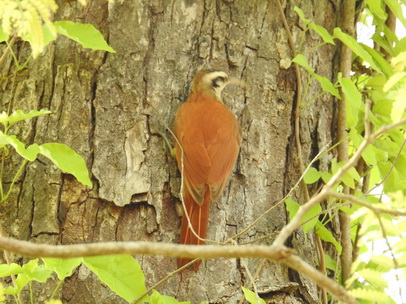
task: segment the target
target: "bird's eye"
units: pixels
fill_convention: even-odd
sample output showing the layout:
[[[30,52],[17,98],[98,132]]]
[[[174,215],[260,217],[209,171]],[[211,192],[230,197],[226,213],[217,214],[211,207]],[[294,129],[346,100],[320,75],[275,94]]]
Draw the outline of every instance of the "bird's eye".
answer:
[[[216,78],[212,80],[212,84],[213,88],[217,88],[220,87],[220,83],[224,83],[225,81],[225,77],[219,76],[217,77]]]

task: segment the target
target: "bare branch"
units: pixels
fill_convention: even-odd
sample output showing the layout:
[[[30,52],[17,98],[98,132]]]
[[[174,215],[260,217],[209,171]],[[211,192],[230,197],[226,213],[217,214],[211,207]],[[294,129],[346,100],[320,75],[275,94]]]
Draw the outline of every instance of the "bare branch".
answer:
[[[353,297],[349,295],[345,288],[333,280],[326,276],[316,269],[302,260],[301,258],[295,255],[292,255],[287,258],[281,262],[293,269],[304,275],[310,279],[318,285],[324,288],[329,291],[332,295],[343,303],[356,304],[357,302]]]
[[[406,217],[406,212],[396,210],[392,210],[381,208],[377,208],[370,204],[352,195],[347,194],[337,193],[333,191],[328,191],[328,196],[336,198],[336,199],[348,201],[367,208],[374,212],[374,213],[378,215],[381,214],[388,214],[394,216],[402,216]]]
[[[4,237],[0,237],[0,249],[7,250],[23,256],[32,257],[44,257],[65,258],[84,257],[105,255],[126,254],[133,254],[160,255],[172,257],[203,258],[237,258],[241,257],[264,258],[272,259],[278,261],[294,253],[294,250],[286,247],[266,246],[225,246],[207,245],[203,246],[195,245],[184,245],[164,243],[142,242],[109,242],[85,244],[61,245],[36,244]]]

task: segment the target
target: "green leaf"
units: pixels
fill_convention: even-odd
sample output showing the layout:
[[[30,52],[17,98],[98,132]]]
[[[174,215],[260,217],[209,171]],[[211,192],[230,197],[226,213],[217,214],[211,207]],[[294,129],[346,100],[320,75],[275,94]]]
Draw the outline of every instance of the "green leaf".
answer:
[[[406,72],[401,71],[403,72],[398,72],[391,75],[385,84],[382,91],[387,92],[400,81],[404,79],[406,76]]]
[[[380,73],[383,73],[380,69],[375,63],[371,55],[363,48],[361,44],[356,41],[356,39],[345,33],[339,28],[335,28],[334,31],[334,37],[338,39],[343,43],[349,47],[352,51],[364,61],[368,63],[374,70]]]
[[[321,177],[324,183],[328,183],[330,181],[331,177],[332,177],[330,173],[326,172],[321,172]]]
[[[331,270],[336,271],[337,269],[337,261],[332,259],[331,256],[326,253],[324,253],[324,257],[325,263],[326,268]]]
[[[103,36],[93,25],[89,24],[83,24],[77,23],[70,21],[59,21],[53,23],[55,27],[57,32],[81,44],[85,48],[89,48],[95,50],[102,50],[110,52],[115,53],[115,50],[108,45]]]
[[[63,280],[67,277],[71,276],[74,269],[81,264],[82,260],[82,258],[63,259],[55,258],[42,258],[46,268],[53,271],[57,273],[59,280]]]
[[[161,295],[158,291],[154,290],[152,290],[152,295],[150,296],[149,303],[152,304],[190,304],[190,302],[180,302],[174,298],[173,297]]]
[[[393,261],[392,259],[388,257],[383,255],[378,255],[380,256],[373,255],[370,260],[368,264],[369,269],[370,268],[373,268],[378,271],[384,272],[388,272],[392,270],[394,265],[393,266]]]
[[[15,111],[10,115],[8,116],[4,111],[0,116],[0,123],[7,124],[11,125],[17,122],[30,118],[52,113],[52,112],[49,111],[45,109],[41,109],[40,111],[34,110],[29,111],[31,112],[25,113],[21,110],[17,110]]]
[[[309,74],[313,74],[314,73],[314,69],[311,68],[308,62],[306,57],[302,54],[298,54],[292,61],[298,64],[304,68],[306,69]]]
[[[304,182],[307,184],[312,184],[319,180],[321,176],[320,172],[315,168],[314,167],[310,167],[306,172],[306,173],[304,176]]]
[[[382,0],[366,0],[368,7],[373,14],[379,18],[383,20],[387,19],[386,18],[386,15],[384,9],[383,10]]]
[[[29,42],[33,50],[33,54],[35,54],[34,58],[40,53],[42,52],[45,46],[46,46],[57,38],[57,34],[54,28],[50,29],[49,26],[52,26],[52,24],[48,25],[44,24],[41,29],[42,33],[42,42],[35,40],[39,38],[38,37],[34,38],[33,37],[32,33],[24,37],[22,37],[23,40]],[[37,35],[40,35],[39,31]]]
[[[350,294],[356,298],[370,301],[373,303],[386,303],[388,299],[388,295],[385,293],[380,291],[363,288],[357,288],[349,291]]]
[[[41,265],[41,266],[34,270],[29,278],[36,281],[44,283],[45,282],[51,277],[52,271],[48,269]]]
[[[83,262],[92,272],[96,274],[101,281],[107,285],[110,289],[129,302],[132,302],[146,291],[144,276],[140,266],[135,259],[128,255],[118,255],[114,256],[104,256],[83,258]]]
[[[84,159],[72,149],[67,146],[63,144],[57,143],[46,143],[39,146],[40,152],[42,154],[51,160],[57,167],[63,171],[73,175],[77,178],[77,180],[83,184],[91,187],[92,183],[88,175],[88,171]]]
[[[294,9],[294,10],[298,15],[299,17],[302,21],[304,23],[307,25],[308,24],[312,21],[310,20],[305,18],[304,12],[299,7],[295,6]]]
[[[346,98],[347,112],[346,110],[347,120],[347,126],[349,129],[353,128],[357,125],[358,121],[359,112],[363,105],[362,98],[361,94],[356,86],[350,79],[346,78],[339,77],[339,83],[341,84],[344,95],[345,94]]]
[[[374,49],[366,45],[363,45],[363,47],[372,57],[375,62],[376,62],[380,69],[382,69],[383,73],[386,75],[390,75],[393,73],[392,68],[388,62],[383,56],[382,53],[381,53]]]
[[[387,288],[387,281],[382,277],[382,273],[373,269],[368,268],[364,268],[357,271],[358,275],[365,279],[367,281],[371,284],[378,287],[383,287]]]
[[[394,55],[394,50],[392,46],[388,40],[388,37],[386,37],[382,36],[381,32],[375,32],[371,37],[375,44],[375,45],[379,46],[382,51],[385,51],[392,56]],[[367,50],[370,50],[372,48],[367,48]],[[364,47],[366,47],[365,44]]]
[[[5,290],[5,294],[19,294],[25,286],[29,283],[30,279],[24,274],[19,274],[16,279],[15,282],[15,287],[8,287],[10,288],[9,291],[11,293],[7,293],[7,291],[8,289]]]
[[[34,280],[40,282],[46,282],[46,281],[51,275],[52,271],[48,269],[47,269],[42,265],[38,265],[38,259],[35,259],[31,260],[22,266],[24,273],[27,277],[30,280]]]
[[[323,76],[316,74],[314,74],[315,79],[319,82],[323,90],[323,91],[328,92],[332,95],[336,97],[337,99],[341,99],[341,97],[337,88],[333,85],[329,79]]]
[[[392,163],[388,162],[389,163],[378,163],[378,167],[380,172],[381,177],[383,177],[387,176],[387,177],[384,184],[383,183],[384,189],[386,193],[399,191],[400,190],[405,189],[405,185],[403,184],[404,182],[399,175],[398,170],[393,170],[392,167]],[[387,173],[391,172],[389,175]]]
[[[52,272],[41,265],[38,265],[38,259],[33,259],[28,262],[21,267],[22,272],[18,275],[15,281],[15,287],[9,286],[3,293],[11,295],[19,294],[21,291],[29,282],[34,280],[40,282],[46,282],[49,277],[50,277]]]
[[[306,233],[312,230],[318,221],[318,218],[313,216],[319,214],[322,210],[320,204],[318,204],[315,206],[304,215],[301,221],[301,223],[308,222],[304,224],[301,226],[305,233]],[[286,208],[289,213],[289,219],[292,220],[295,215],[296,215],[298,211],[300,206],[297,202],[290,198],[289,198],[285,200],[285,202]],[[308,220],[313,217],[314,217],[314,218],[309,221]]]
[[[9,264],[1,264],[0,267],[0,277],[2,277],[14,275],[22,273],[23,271],[21,266],[17,264],[13,263]]]
[[[342,247],[337,241],[334,237],[332,233],[319,221],[318,220],[315,226],[315,230],[317,234],[323,241],[332,243],[335,247],[338,253],[339,254],[341,254],[342,248]]]
[[[394,122],[401,120],[404,116],[406,108],[405,95],[406,97],[406,86],[403,86],[402,88],[397,91],[393,105],[391,113],[391,117]]]
[[[354,180],[358,182],[360,182],[361,178],[359,174],[355,168],[356,167],[351,167],[347,172],[350,177]]]
[[[366,149],[363,151],[362,156],[365,161],[368,165],[375,165],[377,162],[377,154],[374,148],[376,148],[374,146],[370,145],[368,145]],[[358,133],[356,129],[351,129],[349,133],[350,138],[355,149],[356,149],[360,146],[364,139],[363,136]]]
[[[8,40],[9,39],[9,35],[5,33],[2,27],[0,25],[0,43]]]
[[[246,300],[251,304],[266,304],[266,302],[258,296],[252,291],[241,286],[242,289]]]
[[[2,138],[6,139],[8,143],[14,147],[18,154],[22,156],[24,158],[32,162],[36,159],[39,152],[39,146],[36,144],[31,145],[27,148],[25,148],[25,146],[16,136],[12,135],[4,135],[0,130],[0,138]]]
[[[339,81],[342,87],[343,91],[347,98],[349,103],[355,108],[359,108],[363,106],[361,93],[359,91],[357,87],[351,79],[345,78],[340,78]]]
[[[334,41],[332,37],[328,31],[325,28],[315,24],[316,23],[312,22],[309,24],[309,28],[313,30],[322,38],[325,43],[327,43],[335,45]]]

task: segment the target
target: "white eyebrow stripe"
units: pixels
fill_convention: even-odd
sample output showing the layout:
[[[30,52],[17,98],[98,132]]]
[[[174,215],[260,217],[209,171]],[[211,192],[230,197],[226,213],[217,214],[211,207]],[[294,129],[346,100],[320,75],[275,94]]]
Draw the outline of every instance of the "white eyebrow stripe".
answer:
[[[213,71],[215,72],[211,72],[203,76],[205,79],[205,81],[212,81],[214,79],[218,77],[222,77],[227,78],[228,76],[225,72],[219,71]]]

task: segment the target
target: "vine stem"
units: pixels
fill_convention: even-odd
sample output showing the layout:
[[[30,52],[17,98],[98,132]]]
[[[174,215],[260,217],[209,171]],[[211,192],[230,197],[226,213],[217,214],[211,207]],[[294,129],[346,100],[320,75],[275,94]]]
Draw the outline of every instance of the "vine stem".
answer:
[[[340,210],[339,215],[340,223],[341,241],[343,250],[340,257],[342,269],[342,281],[344,282],[351,277],[352,253],[351,228],[351,221],[350,216],[346,213]],[[340,90],[340,94],[341,100],[338,101],[337,108],[337,142],[341,142],[337,149],[339,162],[347,162],[349,157],[348,152],[347,126],[346,115],[346,97],[342,90]],[[344,0],[343,2],[341,16],[342,16],[341,25],[343,31],[352,36],[354,36],[355,0]],[[350,48],[343,44],[342,43],[340,53],[340,70],[344,78],[351,78],[352,58],[352,52]],[[344,192],[348,193],[348,187],[344,187]]]
[[[5,196],[3,198],[2,196],[1,202],[2,202],[6,201],[11,193],[12,189],[18,178],[22,172],[29,160],[25,159],[24,160],[17,172],[14,176],[10,186]],[[3,195],[3,192],[2,193]]]
[[[167,275],[162,279],[149,288],[136,299],[132,302],[132,304],[136,304],[138,303],[154,289],[156,288],[163,283],[168,280],[176,274],[182,271],[192,265],[200,259],[194,259],[180,268],[179,268],[175,271],[174,271]]]
[[[294,134],[299,164],[300,172],[303,175],[306,170],[303,162],[302,149],[300,139],[300,114],[302,99],[302,84],[300,70],[299,66],[295,61],[293,64],[295,72],[297,86],[296,89],[296,99],[294,123]],[[292,53],[293,59],[297,55],[295,46],[292,35],[283,10],[280,0],[276,0],[277,4],[280,15],[288,38],[288,42]],[[324,258],[324,254],[322,244],[320,240],[318,235],[316,233],[316,239],[319,241],[315,242],[319,252],[321,272],[326,273]],[[305,200],[306,202],[310,200],[310,195],[306,183],[302,179],[302,187],[304,191]],[[327,304],[327,296],[324,288],[322,291],[322,296],[323,304]],[[307,86],[305,96],[306,96],[309,86]]]

